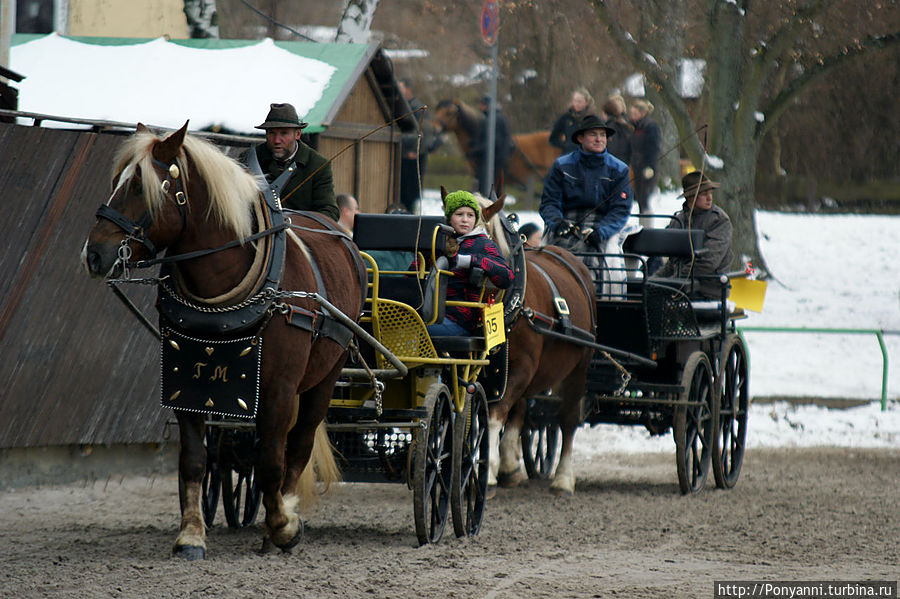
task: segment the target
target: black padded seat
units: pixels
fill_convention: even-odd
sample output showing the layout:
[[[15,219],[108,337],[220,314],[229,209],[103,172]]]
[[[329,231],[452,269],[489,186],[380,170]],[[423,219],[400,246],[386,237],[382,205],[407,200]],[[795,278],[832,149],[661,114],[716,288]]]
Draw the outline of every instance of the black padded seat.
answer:
[[[626,238],[622,249],[626,253],[650,256],[689,257],[703,249],[705,236],[705,232],[701,229],[666,229],[646,228]]]
[[[354,217],[353,240],[361,250],[393,250],[420,251],[428,258],[431,253],[432,236],[435,226],[446,226],[445,219],[440,216],[428,216],[393,214],[379,214],[359,213]],[[439,254],[444,253],[447,236],[443,231],[437,235],[435,251]]]
[[[477,336],[444,336],[430,337],[435,349],[438,353],[447,352],[453,353],[460,352],[481,351],[485,348],[484,337]]]

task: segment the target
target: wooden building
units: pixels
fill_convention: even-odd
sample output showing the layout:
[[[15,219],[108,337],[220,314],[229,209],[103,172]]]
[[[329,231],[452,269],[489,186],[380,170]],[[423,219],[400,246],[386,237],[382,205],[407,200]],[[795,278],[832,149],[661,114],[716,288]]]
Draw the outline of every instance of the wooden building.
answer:
[[[5,452],[17,448],[91,446],[163,443],[178,432],[165,426],[172,412],[159,407],[159,344],[98,280],[87,277],[78,259],[98,205],[106,201],[109,190],[109,172],[115,151],[136,123],[104,122],[31,112],[26,103],[20,103],[20,111],[0,110],[0,116],[17,118],[17,124],[0,122],[0,281],[0,467]],[[338,53],[338,68],[329,90],[306,116],[312,141],[326,157],[336,156],[333,165],[337,191],[355,192],[364,211],[383,211],[398,195],[400,127],[415,127],[396,85],[391,65],[377,45],[306,44],[302,51],[324,57]],[[146,315],[155,318],[153,287],[134,285],[124,289]],[[205,134],[232,154],[263,138],[209,133]]]

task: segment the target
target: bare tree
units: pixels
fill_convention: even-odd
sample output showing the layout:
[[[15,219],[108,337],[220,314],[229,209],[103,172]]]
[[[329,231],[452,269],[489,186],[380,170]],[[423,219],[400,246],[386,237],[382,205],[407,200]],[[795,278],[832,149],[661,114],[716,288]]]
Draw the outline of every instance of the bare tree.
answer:
[[[335,41],[351,43],[367,43],[369,32],[379,0],[346,0],[345,8],[338,26]]]
[[[705,0],[705,18],[700,22],[706,46],[705,111],[693,121],[673,81],[652,54],[622,25],[610,0],[590,0],[595,14],[606,27],[615,42],[643,74],[668,109],[685,144],[684,149],[693,163],[723,184],[718,198],[734,222],[734,247],[736,256],[745,256],[762,265],[755,229],[755,172],[762,139],[773,124],[813,82],[849,60],[900,42],[900,31],[890,31],[882,18],[892,9],[888,3],[867,3],[866,10],[872,14],[871,29],[882,31],[863,37],[848,36],[841,26],[826,27],[824,13],[837,4],[839,0],[792,0],[782,3],[752,3],[748,0]],[[751,4],[765,14],[765,25],[751,30],[752,16],[764,21],[751,11]],[[793,65],[780,87],[774,88],[785,63]],[[643,9],[647,0],[633,0],[631,8]],[[693,131],[703,129],[704,135],[692,135]]]

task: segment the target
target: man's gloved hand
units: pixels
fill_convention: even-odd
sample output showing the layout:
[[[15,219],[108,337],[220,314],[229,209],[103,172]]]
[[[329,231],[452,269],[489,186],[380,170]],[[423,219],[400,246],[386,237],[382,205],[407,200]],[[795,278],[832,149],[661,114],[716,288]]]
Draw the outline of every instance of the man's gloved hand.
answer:
[[[557,224],[555,230],[556,235],[565,235],[571,232],[575,225],[570,221],[564,219]]]
[[[602,246],[605,241],[596,230],[592,229],[585,239],[585,242],[599,250],[601,250]]]
[[[644,179],[648,179],[647,180],[651,179],[654,175],[654,170],[653,168],[648,166],[644,168],[642,172]]]

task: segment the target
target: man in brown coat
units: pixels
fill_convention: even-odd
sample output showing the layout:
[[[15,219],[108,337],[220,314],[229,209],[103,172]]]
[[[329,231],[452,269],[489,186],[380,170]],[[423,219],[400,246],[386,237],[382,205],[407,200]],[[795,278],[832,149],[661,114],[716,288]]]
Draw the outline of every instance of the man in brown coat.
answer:
[[[732,225],[726,212],[713,204],[712,190],[718,188],[718,184],[695,171],[684,176],[682,181],[684,202],[682,210],[677,212],[667,228],[694,229],[701,229],[706,233],[703,250],[695,254],[692,258],[671,258],[653,274],[658,277],[690,278],[695,275],[721,274],[727,272],[733,256],[731,245],[732,237]],[[696,294],[711,299],[721,299],[721,286],[716,280],[704,279],[699,282],[699,287],[695,287]]]
[[[340,215],[335,198],[331,166],[323,156],[301,141],[301,132],[308,124],[300,120],[294,107],[286,103],[272,103],[265,122],[255,127],[266,131],[266,141],[248,149],[240,158],[254,175],[264,175],[267,181],[281,199],[282,206],[287,209],[319,212],[337,221]]]

